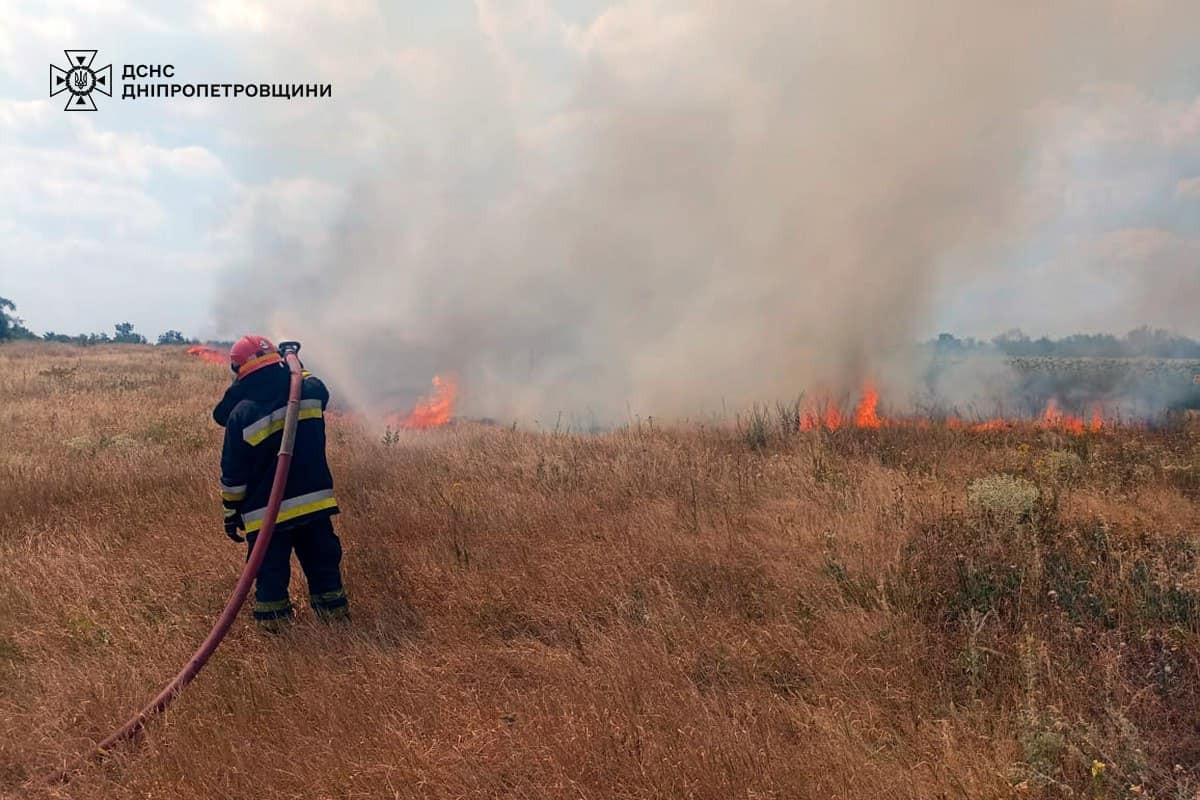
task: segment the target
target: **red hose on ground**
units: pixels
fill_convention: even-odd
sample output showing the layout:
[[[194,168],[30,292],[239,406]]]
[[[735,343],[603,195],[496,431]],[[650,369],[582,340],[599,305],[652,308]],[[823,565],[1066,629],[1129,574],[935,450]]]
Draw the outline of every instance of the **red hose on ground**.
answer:
[[[272,486],[262,525],[253,548],[236,586],[209,634],[182,669],[153,700],[121,727],[99,743],[90,758],[101,758],[114,746],[136,735],[152,717],[163,711],[203,668],[230,628],[247,597],[267,552],[286,487],[292,456],[298,419],[302,379],[300,364],[296,354],[299,345],[285,342],[280,348],[291,374],[285,423]],[[51,783],[66,780],[68,771],[64,769],[50,776]]]

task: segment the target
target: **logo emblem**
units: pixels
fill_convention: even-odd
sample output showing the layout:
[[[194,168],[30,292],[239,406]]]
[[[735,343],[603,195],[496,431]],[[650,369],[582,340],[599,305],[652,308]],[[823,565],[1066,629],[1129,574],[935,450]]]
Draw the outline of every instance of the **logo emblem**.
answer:
[[[93,91],[98,91],[107,96],[112,97],[112,65],[93,70],[92,65],[98,50],[63,50],[67,57],[68,66],[65,70],[55,65],[50,64],[50,96],[53,97],[67,90],[70,94],[64,110],[70,111],[79,110],[96,111],[97,107],[91,96]]]

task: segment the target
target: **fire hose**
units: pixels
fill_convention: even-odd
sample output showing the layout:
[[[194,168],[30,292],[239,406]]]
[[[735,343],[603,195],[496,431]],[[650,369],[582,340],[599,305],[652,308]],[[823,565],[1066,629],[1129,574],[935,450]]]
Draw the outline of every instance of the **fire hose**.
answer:
[[[273,533],[285,490],[293,452],[299,412],[302,379],[301,366],[297,356],[300,346],[299,342],[282,342],[278,347],[291,373],[285,421],[271,490],[262,525],[237,583],[209,634],[176,676],[141,710],[97,745],[88,761],[104,758],[113,747],[137,735],[151,718],[164,711],[202,669],[228,632],[247,597],[264,559]],[[68,778],[68,770],[64,768],[48,777],[49,782],[62,782]]]

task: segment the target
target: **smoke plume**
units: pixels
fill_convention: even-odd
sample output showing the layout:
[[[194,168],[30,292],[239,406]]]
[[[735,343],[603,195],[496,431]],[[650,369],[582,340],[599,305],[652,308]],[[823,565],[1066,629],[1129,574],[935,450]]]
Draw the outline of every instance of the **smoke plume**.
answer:
[[[1042,133],[1043,109],[1088,83],[1113,81],[1152,86],[1199,39],[1200,5],[1172,0],[1065,0],[1058,2],[715,0],[675,8],[663,3],[629,1],[564,36],[571,63],[559,97],[520,79],[540,63],[536,47],[502,30],[458,46],[424,128],[410,131],[411,99],[399,89],[373,110],[385,131],[370,170],[340,175],[348,194],[318,243],[274,241],[247,255],[221,308],[223,329],[258,328],[304,340],[308,357],[361,406],[408,405],[438,372],[459,376],[464,413],[512,419],[565,413],[611,421],[627,414],[691,416],[822,387],[845,392],[868,377],[905,386],[908,352],[945,270],[992,269],[997,251],[1029,222],[1023,193],[1029,159]],[[479,2],[483,23],[504,15]]]

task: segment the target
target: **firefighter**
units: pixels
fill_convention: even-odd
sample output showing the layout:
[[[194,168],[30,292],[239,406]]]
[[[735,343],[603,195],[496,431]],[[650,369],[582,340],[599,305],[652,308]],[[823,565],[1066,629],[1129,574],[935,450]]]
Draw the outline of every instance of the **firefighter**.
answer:
[[[275,529],[256,581],[254,619],[265,630],[278,631],[286,627],[294,614],[288,593],[291,553],[294,549],[308,583],[311,605],[318,618],[326,622],[349,618],[349,608],[340,573],[342,549],[330,518],[339,511],[325,454],[324,412],[330,395],[321,380],[304,371],[293,459]],[[244,336],[233,345],[229,354],[234,381],[213,411],[213,419],[226,430],[220,468],[225,534],[235,542],[249,541],[247,558],[263,522],[274,475],[288,401],[290,371],[274,345],[262,336]]]

